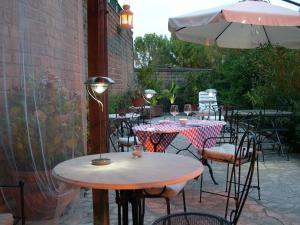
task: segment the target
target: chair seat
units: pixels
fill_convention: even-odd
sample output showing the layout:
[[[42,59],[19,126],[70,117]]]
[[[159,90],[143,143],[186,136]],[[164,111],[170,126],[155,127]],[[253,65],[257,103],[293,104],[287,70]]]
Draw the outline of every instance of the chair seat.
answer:
[[[135,141],[134,136],[130,136],[129,138],[127,137],[120,137],[118,140],[119,144],[122,145],[127,146],[131,146],[135,144]],[[137,144],[140,144],[139,140],[137,139],[139,138],[136,138]]]
[[[235,145],[227,143],[217,146],[210,148],[204,149],[204,151],[202,153],[202,157],[206,159],[218,161],[223,162],[234,163],[235,159]],[[248,159],[247,158],[240,160],[236,160],[236,164],[244,163],[248,161]],[[249,153],[253,152],[252,151],[251,147],[249,150]]]
[[[151,188],[145,189],[145,192],[150,195],[157,195],[162,194],[159,196],[163,197],[168,198],[176,197],[175,196],[182,191],[186,184],[186,182],[182,182],[184,183],[180,183],[172,185],[167,185],[164,191],[164,188],[164,187]],[[163,193],[160,192],[162,192],[163,190]]]
[[[12,214],[10,213],[0,213],[0,225],[13,225],[14,220]]]
[[[203,152],[202,153],[202,157],[206,159],[214,160],[218,161],[234,163],[235,151],[235,145],[226,143],[219,146],[217,146],[210,148],[205,148]]]

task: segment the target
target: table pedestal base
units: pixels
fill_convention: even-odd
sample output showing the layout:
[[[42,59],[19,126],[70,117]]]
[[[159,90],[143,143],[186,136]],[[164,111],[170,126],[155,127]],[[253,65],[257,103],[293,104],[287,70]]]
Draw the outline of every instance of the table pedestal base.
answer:
[[[145,208],[143,200],[143,190],[119,190],[121,191],[116,191],[116,202],[118,205],[118,225],[128,225],[128,203],[130,203],[132,207],[132,217],[133,225],[143,225],[144,223],[144,214]]]

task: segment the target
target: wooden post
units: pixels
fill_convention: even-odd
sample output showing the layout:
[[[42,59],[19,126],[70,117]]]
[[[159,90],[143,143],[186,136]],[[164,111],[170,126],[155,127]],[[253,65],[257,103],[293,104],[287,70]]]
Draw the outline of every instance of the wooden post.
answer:
[[[107,76],[108,72],[107,41],[107,4],[106,0],[88,0],[88,53],[88,76]],[[108,94],[106,92],[102,94],[101,100],[104,106],[102,112],[95,100],[89,99],[89,106],[88,119],[89,125],[88,150],[88,154],[103,153],[108,152],[108,136],[107,132],[108,120]],[[94,225],[109,225],[109,209],[108,190],[97,190],[93,189],[93,205]]]

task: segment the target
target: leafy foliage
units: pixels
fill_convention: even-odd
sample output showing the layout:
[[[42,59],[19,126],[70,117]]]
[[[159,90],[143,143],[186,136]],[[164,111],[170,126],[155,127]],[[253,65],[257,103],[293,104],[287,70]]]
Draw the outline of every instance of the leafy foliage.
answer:
[[[82,116],[81,111],[81,96],[69,90],[63,86],[58,78],[48,74],[38,76],[35,78],[32,74],[28,76],[26,87],[16,87],[10,90],[7,94],[8,103],[4,110],[0,110],[0,148],[14,165],[15,169],[29,171],[38,170],[50,170],[58,163],[67,159],[83,154],[84,145],[82,136],[83,132]]]
[[[171,44],[167,37],[159,36],[155,34],[145,34],[144,37],[137,37],[134,42],[134,55],[135,63],[136,67],[141,68],[149,66],[154,66],[172,64],[174,63],[174,57],[172,54],[171,48]]]
[[[157,79],[152,79],[150,74],[154,74],[155,68],[164,65],[171,65],[175,67],[206,68],[212,68],[212,72],[203,74],[192,72],[186,74],[183,84],[178,87],[178,94],[176,100],[176,104],[183,99],[183,102],[190,103],[196,103],[198,100],[198,92],[210,88],[215,88],[218,92],[218,100],[245,108],[258,107],[267,107],[271,105],[280,105],[290,103],[295,104],[294,113],[295,117],[294,120],[300,122],[300,63],[300,51],[274,47],[266,45],[256,49],[247,50],[235,49],[222,49],[215,46],[206,47],[190,43],[183,42],[172,37],[168,38],[151,34],[136,39],[135,44],[135,64],[142,67],[140,77],[145,87],[156,89],[159,82]],[[300,126],[295,123],[294,127],[300,141]]]

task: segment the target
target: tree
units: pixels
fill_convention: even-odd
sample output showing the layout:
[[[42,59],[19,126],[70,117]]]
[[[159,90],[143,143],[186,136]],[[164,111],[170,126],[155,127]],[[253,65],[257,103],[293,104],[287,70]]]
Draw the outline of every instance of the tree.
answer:
[[[174,64],[175,60],[171,49],[171,44],[168,38],[165,36],[153,34],[145,34],[144,37],[137,37],[134,42],[134,52],[135,66],[139,68],[144,67],[151,66],[155,66],[155,67],[163,65],[167,65]]]

